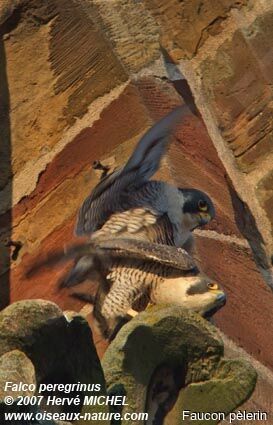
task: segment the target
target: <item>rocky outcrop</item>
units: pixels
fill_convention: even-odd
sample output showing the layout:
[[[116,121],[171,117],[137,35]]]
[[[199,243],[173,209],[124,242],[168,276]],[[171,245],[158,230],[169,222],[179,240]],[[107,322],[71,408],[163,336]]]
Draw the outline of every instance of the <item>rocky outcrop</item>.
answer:
[[[12,304],[0,313],[0,413],[22,411],[30,412],[49,411],[69,412],[69,405],[46,404],[48,397],[68,398],[73,399],[80,397],[80,405],[73,405],[72,413],[81,411],[84,396],[97,395],[102,395],[106,392],[104,376],[92,339],[92,333],[87,323],[83,317],[73,312],[62,313],[58,306],[50,302],[42,300],[27,300]],[[79,383],[84,384],[98,384],[99,389],[96,393],[79,389],[62,391],[52,390],[48,392],[44,391],[42,385],[55,384],[71,385]],[[31,404],[20,406],[15,404],[19,397],[34,396],[43,396],[42,402],[39,406]],[[10,395],[14,401],[10,406],[5,404],[3,400]],[[84,406],[81,413],[92,412],[92,406]],[[7,382],[12,383],[13,387],[7,386]]]
[[[223,359],[223,344],[219,335],[214,327],[196,314],[187,312],[180,308],[159,306],[152,308],[140,314],[128,324],[123,327],[104,355],[102,363],[109,392],[113,394],[126,395],[128,402],[128,406],[124,406],[123,413],[145,411],[149,413],[149,423],[153,423],[155,417],[160,424],[167,411],[168,413],[165,423],[172,424],[192,423],[182,418],[183,409],[193,412],[222,412],[228,414],[250,396],[255,386],[256,376],[253,368],[243,360],[231,360]],[[131,420],[123,423],[136,424],[140,422]],[[211,420],[207,423],[214,424],[220,422]]]
[[[106,395],[106,384],[109,396],[124,396],[124,406],[115,405],[115,410],[124,413],[149,413],[149,424],[156,416],[160,422],[167,413],[167,421],[173,425],[181,423],[180,413],[183,409],[202,412],[217,411],[228,413],[249,398],[255,386],[256,376],[254,368],[244,360],[229,360],[223,358],[223,343],[216,328],[196,314],[177,307],[154,307],[140,314],[129,323],[124,326],[106,352],[101,366],[94,347],[91,330],[83,317],[72,312],[63,314],[55,304],[40,300],[28,300],[15,303],[3,310],[0,315],[0,414],[7,412],[69,412],[67,404],[45,403],[51,395],[63,400],[69,397],[72,401],[80,396],[81,404],[72,404],[74,413],[78,410],[83,418],[76,421],[79,425],[88,422],[82,416],[87,413],[94,414],[108,411],[108,407],[96,404],[92,405],[84,401],[84,396],[99,395]],[[52,384],[64,385],[81,384],[100,384],[100,391],[72,391],[56,390],[40,391],[42,385]],[[20,396],[25,396],[43,395],[42,405],[16,405]],[[122,420],[122,424],[144,423],[143,419]],[[3,402],[6,397],[12,397],[14,402],[9,406]],[[22,386],[27,384],[27,390]]]
[[[272,396],[273,390],[273,376],[272,372],[250,356],[241,348],[240,348],[229,339],[225,335],[221,334],[224,343],[225,351],[225,356],[230,359],[243,358],[252,364],[258,375],[255,389],[251,397],[242,405],[238,409],[239,411],[254,412],[258,411],[267,413],[267,417],[258,420],[260,425],[266,425],[273,421],[273,400]],[[249,420],[243,420],[239,417],[233,421],[235,425],[249,425]]]
[[[57,306],[51,302],[42,300],[27,300],[12,304],[0,313],[0,350],[1,378],[1,396],[10,395],[15,399],[20,395],[55,395],[65,397],[76,397],[79,393],[81,398],[90,393],[85,392],[52,393],[46,394],[38,392],[41,384],[54,383],[70,384],[79,382],[83,384],[96,383],[100,385],[100,390],[97,394],[105,394],[105,383],[103,374],[95,348],[92,342],[92,333],[87,323],[82,316],[68,312],[64,314]],[[19,388],[18,394],[9,388],[5,392],[3,388],[7,381],[17,383],[21,382],[29,385],[35,383],[35,388],[31,394]],[[8,365],[13,365],[14,369],[7,369]],[[75,410],[79,406],[74,406]]]
[[[234,404],[240,405],[243,399],[248,398],[249,387],[252,386],[251,381],[253,380],[252,369],[239,360],[222,360],[219,364],[212,378],[208,381],[189,386],[185,391],[181,392],[172,411],[167,416],[165,421],[166,425],[177,424],[191,424],[194,420],[189,417],[185,417],[185,411],[194,412],[211,412],[209,413],[221,412],[223,421],[229,417],[229,413],[234,409]],[[206,423],[213,425],[219,423],[220,417],[211,415],[211,420],[206,420]],[[194,422],[202,424],[202,418],[199,414],[200,419]]]
[[[272,131],[271,118],[272,100],[270,47],[272,40],[271,20],[273,11],[271,2],[244,0],[151,1],[123,0],[102,1],[34,0],[6,0],[1,3],[0,14],[1,85],[0,102],[1,165],[0,169],[1,271],[0,302],[3,307],[14,301],[30,298],[42,298],[54,301],[63,309],[81,310],[82,303],[69,297],[69,291],[57,291],[57,280],[66,272],[66,266],[42,272],[38,279],[25,277],[26,270],[49,251],[73,240],[73,229],[77,209],[98,179],[90,168],[93,160],[116,157],[116,164],[123,163],[137,141],[152,123],[182,102],[188,103],[189,113],[178,129],[158,175],[180,186],[194,186],[209,193],[216,205],[217,218],[208,228],[197,233],[197,246],[202,268],[223,285],[228,295],[228,304],[218,316],[218,323],[222,330],[263,363],[273,369],[271,335],[273,331],[271,255],[273,251],[272,236]],[[94,338],[101,355],[106,347],[94,333]]]
[[[36,382],[35,375],[35,371],[34,367],[32,363],[29,359],[22,351],[18,350],[11,350],[3,354],[0,358],[0,399],[2,404],[5,396],[10,395],[16,399],[20,396],[25,396],[32,397],[35,393]],[[15,388],[13,391],[5,389],[7,382],[28,384],[28,388],[23,392],[18,388]]]

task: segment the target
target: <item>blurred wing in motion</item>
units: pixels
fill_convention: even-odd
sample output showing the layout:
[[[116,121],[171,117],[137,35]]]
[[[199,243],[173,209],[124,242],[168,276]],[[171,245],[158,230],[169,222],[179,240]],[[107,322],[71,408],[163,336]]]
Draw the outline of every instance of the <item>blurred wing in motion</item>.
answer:
[[[177,248],[173,246],[151,243],[147,241],[127,239],[113,239],[111,240],[105,240],[98,243],[98,246],[101,252],[105,252],[105,255],[115,258],[128,258],[140,260],[147,262],[154,262],[175,269],[183,271],[183,272],[197,270],[196,265],[190,255],[186,251],[181,248]]]
[[[26,277],[30,278],[40,273],[42,268],[50,268],[55,266],[66,262],[70,260],[75,260],[76,264],[69,273],[66,277],[64,281],[67,281],[69,276],[71,275],[71,280],[76,279],[77,283],[81,283],[78,281],[81,277],[81,282],[85,278],[84,276],[87,271],[98,265],[97,262],[94,262],[94,257],[98,258],[99,250],[90,244],[77,244],[66,247],[62,250],[57,250],[52,252],[45,257],[36,261],[34,265],[26,271]],[[62,282],[62,286],[70,286],[65,284],[64,284]],[[73,270],[76,269],[77,273]],[[78,268],[77,266],[78,262],[79,264]]]
[[[45,266],[49,267],[53,265],[70,259],[74,259],[78,260],[62,284],[62,286],[68,287],[73,286],[81,282],[83,277],[87,276],[92,270],[101,271],[107,260],[124,259],[141,260],[141,261],[158,263],[183,272],[197,270],[196,265],[191,257],[185,250],[171,246],[151,243],[146,241],[127,239],[114,239],[110,240],[93,241],[82,244],[74,245],[61,252],[59,251],[53,253],[44,260],[35,264],[27,274],[29,276],[38,273],[40,268]]]

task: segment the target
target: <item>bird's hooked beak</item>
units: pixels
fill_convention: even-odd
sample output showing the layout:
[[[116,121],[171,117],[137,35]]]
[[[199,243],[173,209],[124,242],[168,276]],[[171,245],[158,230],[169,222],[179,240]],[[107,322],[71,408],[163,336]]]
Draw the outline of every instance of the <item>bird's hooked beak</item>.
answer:
[[[218,293],[216,298],[217,302],[221,307],[225,305],[226,303],[226,299],[227,299],[226,295],[223,291],[219,291],[219,293]]]
[[[212,217],[209,213],[205,212],[199,212],[198,217],[199,215],[199,226],[202,226],[209,223],[211,221]]]
[[[214,306],[204,313],[204,318],[211,318],[217,311],[223,307],[226,303],[227,298],[225,292],[222,290],[216,289],[218,290],[212,290],[212,292],[214,292],[216,296],[216,300]]]

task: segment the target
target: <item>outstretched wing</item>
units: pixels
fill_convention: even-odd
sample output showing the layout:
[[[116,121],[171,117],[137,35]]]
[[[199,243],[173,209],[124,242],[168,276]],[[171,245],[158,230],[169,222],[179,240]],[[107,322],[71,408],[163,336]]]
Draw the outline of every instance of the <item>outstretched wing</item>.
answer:
[[[63,262],[72,259],[76,261],[74,266],[69,273],[61,283],[61,287],[70,287],[80,283],[94,272],[102,273],[102,264],[106,264],[109,259],[119,259],[126,258],[162,264],[171,268],[187,272],[197,271],[196,265],[193,259],[185,250],[172,246],[155,243],[143,240],[120,238],[113,237],[113,239],[99,238],[83,244],[73,245],[61,251],[56,251],[52,253],[44,259],[37,263],[28,271],[27,276],[35,275],[44,266],[49,267],[59,262]]]
[[[157,263],[185,272],[186,271],[193,271],[197,270],[197,266],[192,258],[184,249],[166,245],[151,243],[147,241],[128,239],[111,239],[97,242],[96,245],[100,252],[105,252],[105,254],[114,258],[128,258]]]
[[[181,119],[183,115],[188,113],[188,108],[184,105],[175,109],[169,114],[157,123],[142,137],[125,166],[104,177],[98,184],[84,202],[78,213],[78,218],[75,230],[76,235],[90,234],[98,229],[102,226],[112,213],[120,210],[120,198],[126,194],[130,194],[130,190],[136,190],[149,180],[152,175],[158,170],[161,159],[166,149],[170,134]]]
[[[102,262],[104,258],[118,259],[127,258],[144,261],[159,263],[172,268],[183,271],[191,271],[196,270],[196,264],[190,255],[184,250],[173,246],[151,243],[147,241],[128,239],[114,239],[91,241],[83,244],[73,245],[67,248],[63,251],[57,251],[53,253],[40,263],[36,264],[27,275],[37,273],[40,267],[45,266],[49,267],[56,263],[65,261],[73,258],[80,260],[89,258],[88,268],[96,267],[96,262],[91,258],[99,258]]]

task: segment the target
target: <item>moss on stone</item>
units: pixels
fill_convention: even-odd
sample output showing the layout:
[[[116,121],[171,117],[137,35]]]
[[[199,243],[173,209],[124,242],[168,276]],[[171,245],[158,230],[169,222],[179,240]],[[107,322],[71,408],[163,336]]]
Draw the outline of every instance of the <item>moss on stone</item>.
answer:
[[[178,368],[186,364],[186,375],[185,379],[187,383],[208,379],[214,371],[223,353],[223,343],[215,328],[197,315],[179,307],[156,306],[140,314],[133,320],[123,327],[106,352],[102,362],[108,388],[112,392],[120,393],[121,388],[127,393],[128,406],[124,406],[123,412],[145,412],[146,393],[153,373],[158,366],[166,364],[173,368]],[[133,421],[127,422],[123,423],[133,424]],[[115,386],[119,382],[119,387]]]
[[[126,394],[128,406],[124,406],[123,412],[149,412],[147,401],[151,379],[155,371],[162,366],[167,365],[171,370],[184,371],[184,387],[180,392],[174,407],[168,414],[164,423],[171,425],[183,423],[181,416],[182,409],[197,412],[212,412],[219,411],[227,413],[233,410],[247,399],[255,388],[256,374],[253,368],[243,360],[223,360],[223,343],[216,328],[198,315],[178,307],[155,306],[140,314],[130,322],[124,326],[106,352],[102,362],[108,389],[113,394]],[[122,421],[123,425],[139,424],[139,421]],[[188,423],[200,424],[205,422],[192,422]]]
[[[243,360],[225,360],[221,360],[215,373],[208,381],[191,384],[181,391],[178,399],[173,409],[168,415],[166,419],[166,425],[180,424],[203,425],[205,420],[196,420],[184,418],[182,412],[187,410],[191,412],[220,412],[226,415],[232,411],[250,397],[255,387],[256,381],[256,373],[250,364]],[[212,425],[219,423],[219,420],[206,420],[205,424]]]

